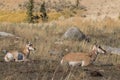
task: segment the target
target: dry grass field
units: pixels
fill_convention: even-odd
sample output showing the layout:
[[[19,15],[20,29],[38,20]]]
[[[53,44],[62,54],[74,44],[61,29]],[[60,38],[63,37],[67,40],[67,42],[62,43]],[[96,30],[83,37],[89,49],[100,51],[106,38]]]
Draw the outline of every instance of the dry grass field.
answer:
[[[108,45],[114,47],[120,47],[120,41],[119,43],[120,38],[119,33],[120,35],[120,21],[109,20],[105,20],[100,22],[90,21],[83,21],[79,18],[73,18],[71,19],[55,21],[46,23],[38,24],[16,23],[18,24],[12,23],[1,23],[0,26],[0,31],[3,31],[11,33],[19,37],[20,37],[17,43],[14,43],[15,38],[6,38],[0,38],[0,50],[5,49],[10,50],[17,49],[19,50],[24,45],[26,41],[31,41],[34,45],[36,47],[36,51],[32,54],[31,52],[30,58],[33,60],[29,62],[20,62],[22,63],[12,62],[8,63],[4,62],[3,58],[5,54],[1,52],[0,55],[0,66],[1,64],[0,71],[0,79],[3,80],[22,80],[20,79],[29,80],[51,80],[53,76],[54,72],[59,64],[62,56],[70,52],[90,52],[93,45],[96,42],[101,45]],[[120,61],[120,56],[116,55],[110,55],[110,53],[106,54],[108,55],[100,55],[98,56],[96,62],[95,60],[95,65],[88,67],[83,68],[81,67],[77,67],[73,70],[66,72],[61,68],[65,68],[64,67],[60,67],[60,69],[56,74],[55,80],[119,80],[119,75],[120,65],[119,67]],[[84,41],[63,40],[63,44],[55,44],[55,42],[62,39],[62,36],[65,32],[70,26],[75,26],[79,28],[84,33],[90,37],[91,40],[88,44],[87,42],[83,40]],[[94,70],[98,70],[102,73],[102,77],[92,77],[91,73],[93,73],[90,71],[96,71]],[[58,54],[50,56],[49,52],[51,50],[58,52]],[[66,53],[66,49],[68,50]],[[83,71],[86,70],[87,68],[87,71]]]
[[[62,66],[60,65],[60,61],[64,55],[68,54],[70,52],[90,52],[94,43],[96,43],[102,46],[104,45],[113,47],[118,48],[120,48],[120,13],[119,9],[120,5],[119,4],[120,0],[80,0],[79,6],[76,9],[76,2],[77,0],[45,0],[46,2],[46,6],[48,18],[48,22],[42,22],[41,17],[39,20],[38,18],[38,23],[27,23],[26,20],[27,18],[25,6],[27,0],[0,0],[0,32],[6,32],[12,34],[16,36],[10,37],[2,37],[0,34],[0,80],[119,80],[120,78],[120,55],[116,55],[109,52],[108,51],[106,55],[99,54],[94,64],[86,67],[77,66],[73,67],[70,67],[66,65]],[[25,62],[10,62],[8,63],[4,61],[5,52],[4,54],[2,50],[21,50],[27,41],[28,41],[32,42],[37,51],[31,52],[30,57],[31,61]],[[76,27],[82,31],[90,40],[90,42],[87,42],[84,40],[79,41],[75,40],[71,40],[63,39],[63,34],[71,27]],[[35,5],[33,14],[36,15],[40,16],[39,7],[40,9],[41,1],[45,1],[43,0],[33,0],[35,1],[34,5]],[[57,53],[53,55],[49,54],[52,53]],[[20,37],[18,38],[16,40],[16,37]]]

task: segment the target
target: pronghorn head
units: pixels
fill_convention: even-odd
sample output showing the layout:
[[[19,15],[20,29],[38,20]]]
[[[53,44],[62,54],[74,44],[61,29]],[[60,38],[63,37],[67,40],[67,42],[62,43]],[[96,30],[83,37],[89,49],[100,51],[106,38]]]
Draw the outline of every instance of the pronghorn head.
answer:
[[[35,51],[36,49],[32,46],[34,45],[30,42],[27,42],[24,49],[23,50],[23,54],[27,57],[25,58],[29,58],[30,52],[31,51]]]
[[[35,48],[34,48],[32,43],[31,42],[27,42],[26,47],[29,51],[33,51],[37,49]]]
[[[101,46],[95,44],[93,47],[93,51],[96,51],[96,53],[101,53],[105,54],[107,52],[105,50],[101,48]]]

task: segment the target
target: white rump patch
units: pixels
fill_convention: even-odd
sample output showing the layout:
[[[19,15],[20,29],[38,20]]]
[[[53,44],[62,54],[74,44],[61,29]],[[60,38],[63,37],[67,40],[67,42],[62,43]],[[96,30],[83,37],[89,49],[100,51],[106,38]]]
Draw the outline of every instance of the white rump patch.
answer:
[[[7,53],[7,57],[11,60],[15,58],[13,56],[11,53]]]
[[[8,62],[14,59],[13,55],[11,53],[7,53],[4,59],[5,59],[6,62]]]

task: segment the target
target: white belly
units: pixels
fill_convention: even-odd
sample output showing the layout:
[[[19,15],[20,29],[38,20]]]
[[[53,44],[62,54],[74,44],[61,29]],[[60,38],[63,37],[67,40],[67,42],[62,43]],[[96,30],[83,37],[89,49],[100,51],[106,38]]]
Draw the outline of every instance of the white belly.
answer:
[[[69,65],[74,66],[83,64],[82,63],[82,61],[77,61],[77,62],[75,61],[71,61],[70,60]]]

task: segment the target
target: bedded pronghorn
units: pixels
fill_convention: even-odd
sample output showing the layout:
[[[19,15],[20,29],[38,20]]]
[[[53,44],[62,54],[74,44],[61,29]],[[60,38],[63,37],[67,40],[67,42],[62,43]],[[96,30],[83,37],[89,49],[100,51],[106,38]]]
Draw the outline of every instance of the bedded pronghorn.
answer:
[[[67,63],[72,66],[79,65],[83,66],[87,66],[91,64],[95,61],[98,54],[99,53],[103,53],[104,54],[107,52],[100,47],[101,46],[95,45],[94,45],[92,50],[89,54],[87,53],[70,53],[64,56],[61,61],[61,64],[66,63]]]
[[[28,60],[30,53],[30,51],[34,51],[36,49],[34,48],[33,47],[32,43],[28,42],[25,46],[23,50],[21,51],[14,50],[10,51],[7,52],[4,58],[5,61],[7,62],[14,61],[15,59],[16,63],[18,61],[28,61],[29,59]]]

